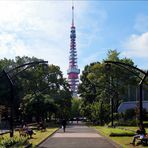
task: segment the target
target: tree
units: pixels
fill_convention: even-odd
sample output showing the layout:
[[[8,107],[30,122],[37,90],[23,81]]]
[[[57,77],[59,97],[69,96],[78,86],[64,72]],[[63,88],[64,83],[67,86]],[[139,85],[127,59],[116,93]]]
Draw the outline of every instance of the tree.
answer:
[[[71,111],[71,118],[77,118],[81,116],[80,112],[81,106],[81,104],[82,100],[77,98],[73,98],[72,100]]]
[[[49,118],[53,115],[51,114],[56,114],[58,115],[62,113],[63,116],[65,113],[69,114],[71,105],[71,93],[69,89],[68,83],[65,78],[64,78],[59,66],[56,66],[51,64],[51,65],[46,66],[46,68],[42,65],[32,65],[26,69],[26,67],[21,67],[18,72],[18,69],[14,70],[10,75],[12,81],[13,81],[14,85],[15,99],[14,109],[15,117],[20,116],[20,112],[24,119],[31,120],[32,117],[36,117],[38,121],[42,118],[45,119]],[[0,67],[1,71],[5,68],[6,72],[16,67],[25,63],[28,63],[41,60],[34,57],[31,58],[26,56],[22,57],[17,56],[14,62],[14,60],[9,60],[5,59],[0,61]],[[0,87],[0,102],[2,102],[6,105],[9,106],[10,102],[10,95],[9,82],[8,84],[6,83],[4,75],[0,76],[0,82],[1,80]],[[5,81],[5,83],[1,82]],[[2,101],[5,100],[5,102]]]
[[[112,65],[110,70],[106,72],[104,61],[107,60],[118,61],[134,65],[133,61],[131,59],[123,58],[119,58],[120,53],[119,53],[115,50],[109,50],[106,59],[101,62],[91,63],[90,65],[86,65],[82,74],[80,78],[81,79],[81,83],[79,86],[79,91],[80,95],[83,99],[83,104],[82,104],[84,116],[85,114],[89,119],[94,120],[96,120],[101,123],[102,123],[105,118],[106,120],[107,119],[108,114],[104,114],[106,113],[102,110],[109,110],[110,103],[112,98],[113,98],[113,112],[117,112],[117,109],[119,105],[127,96],[127,85],[136,85],[137,83],[137,79],[133,73],[129,71],[115,65]],[[103,113],[104,119],[101,116],[100,117],[100,109],[101,110]],[[134,69],[133,72],[135,73]],[[99,110],[97,109],[100,108]],[[93,119],[92,118],[93,115]]]

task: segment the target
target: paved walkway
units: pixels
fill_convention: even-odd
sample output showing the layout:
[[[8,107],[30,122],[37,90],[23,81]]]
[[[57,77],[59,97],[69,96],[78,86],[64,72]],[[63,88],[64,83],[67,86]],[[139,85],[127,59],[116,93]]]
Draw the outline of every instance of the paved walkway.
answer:
[[[37,147],[40,148],[116,148],[120,146],[117,146],[112,142],[103,137],[104,136],[99,135],[95,129],[93,129],[81,124],[78,125],[71,125],[66,128],[66,132],[64,133],[62,129],[58,130],[52,137],[50,137],[39,146]]]

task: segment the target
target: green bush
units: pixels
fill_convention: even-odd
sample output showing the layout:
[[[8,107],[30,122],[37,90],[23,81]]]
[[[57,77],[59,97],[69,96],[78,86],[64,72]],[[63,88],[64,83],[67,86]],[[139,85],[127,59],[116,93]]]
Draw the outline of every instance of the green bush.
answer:
[[[120,120],[118,119],[122,118],[122,114],[120,113],[113,113],[113,116],[114,120]],[[111,118],[111,117],[110,116],[110,118]]]
[[[135,109],[131,108],[132,109],[127,109],[124,114],[124,119],[127,120],[132,119],[136,117],[136,113]]]
[[[113,137],[117,137],[120,136],[118,137],[125,136],[130,136],[128,137],[134,136],[134,133],[125,132],[121,133],[114,133],[112,132],[109,136]]]
[[[16,138],[5,138],[7,139],[3,139],[0,144],[1,147],[6,147],[6,148],[10,147],[15,144],[17,143],[15,139]]]
[[[125,120],[114,121],[114,125],[117,126],[136,126],[137,124],[137,120],[135,119],[131,119],[133,120],[129,120],[123,121]],[[111,125],[111,123],[108,124]]]
[[[148,123],[146,122],[144,122],[144,127],[148,127]]]
[[[136,126],[137,124],[137,120],[135,119],[131,120],[129,120],[128,123],[129,126]]]
[[[115,127],[119,125],[119,122],[117,121],[113,121],[113,125]],[[107,124],[109,128],[110,126],[111,128],[112,122],[110,122]]]
[[[26,137],[16,138],[18,137],[11,137],[13,138],[9,138],[1,139],[0,142],[0,147],[3,148],[16,147],[24,146],[25,145],[29,144],[29,143]]]

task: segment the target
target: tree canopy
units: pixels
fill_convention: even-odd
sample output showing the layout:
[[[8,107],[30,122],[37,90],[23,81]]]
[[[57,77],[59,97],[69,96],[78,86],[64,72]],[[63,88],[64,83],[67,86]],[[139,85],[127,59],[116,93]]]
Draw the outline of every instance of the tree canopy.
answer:
[[[23,116],[23,120],[32,120],[33,117],[35,117],[37,121],[47,119],[51,120],[49,119],[53,116],[56,116],[57,118],[61,118],[64,116],[69,116],[71,105],[71,97],[72,99],[71,93],[69,90],[69,86],[67,80],[64,78],[59,66],[56,66],[52,64],[51,65],[47,65],[41,64],[37,64],[39,65],[31,65],[27,67],[20,67],[20,70],[16,69],[14,70],[10,73],[8,73],[10,77],[14,84],[13,89],[14,87],[14,92],[15,96],[13,101],[14,103],[14,113],[16,117],[21,115],[22,118]],[[0,104],[2,104],[8,107],[9,107],[11,102],[10,100],[12,99],[10,93],[10,84],[8,80],[3,73],[4,68],[6,72],[18,66],[23,64],[41,60],[43,59],[38,59],[34,57],[26,57],[28,56],[20,57],[19,56],[14,59],[16,60],[4,59],[0,60],[0,69],[1,73],[0,78],[1,83],[0,84]]]
[[[125,58],[120,58],[120,53],[115,50],[109,50],[107,56],[108,57],[101,62],[98,62],[90,63],[90,65],[86,65],[84,69],[80,78],[81,82],[79,86],[79,93],[82,98],[83,102],[82,107],[82,113],[91,120],[95,122],[99,122],[101,124],[107,122],[108,122],[110,114],[110,104],[112,97],[113,99],[113,108],[114,112],[117,112],[118,106],[119,106],[121,102],[126,101],[129,99],[128,92],[128,86],[138,86],[139,80],[134,73],[138,74],[137,75],[141,74],[134,69],[132,69],[128,70],[122,67],[120,67],[112,63],[110,69],[105,69],[106,65],[105,61],[113,61],[125,63],[136,67],[136,66],[132,60],[133,59]]]

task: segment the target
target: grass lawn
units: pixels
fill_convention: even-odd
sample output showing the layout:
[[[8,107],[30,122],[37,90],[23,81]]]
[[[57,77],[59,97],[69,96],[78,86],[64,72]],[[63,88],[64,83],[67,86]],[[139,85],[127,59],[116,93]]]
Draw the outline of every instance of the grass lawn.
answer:
[[[121,128],[129,129],[130,130],[135,131],[139,128],[136,126],[131,126],[133,127],[129,126],[121,126]],[[147,134],[148,132],[148,128],[145,128],[146,132]],[[120,127],[120,126],[119,125],[119,127]]]
[[[36,135],[31,136],[34,138],[28,139],[31,144],[32,142],[32,147],[34,147],[40,143],[42,141],[49,136],[59,128],[53,127],[49,128],[46,128],[46,131],[42,131],[34,130],[35,134]],[[3,139],[9,139],[10,135],[9,133],[5,134],[2,135]],[[14,132],[14,137],[20,137],[19,134],[19,132],[17,131]]]
[[[46,138],[50,135],[59,128],[47,128],[46,131],[39,131],[35,130],[34,132],[37,134],[33,135],[33,138],[28,140],[30,141],[28,142],[32,143],[33,148],[34,147]]]
[[[114,128],[110,128],[103,126],[94,126],[101,134],[109,138],[115,142],[119,144],[124,148],[131,148],[136,147],[134,146],[133,147],[130,143],[132,139],[132,137],[125,136],[123,137],[110,137],[109,135],[112,133],[120,133],[129,132],[129,133],[132,131],[128,131],[123,129]],[[136,131],[137,127],[121,127],[124,128]],[[136,146],[137,147],[140,148],[144,147],[143,146],[139,145],[140,146]],[[148,129],[145,130],[148,132]],[[144,146],[145,147],[148,147],[148,146]]]
[[[4,134],[0,137],[3,137],[5,139],[6,138],[10,138],[10,133],[5,133],[7,134]],[[19,132],[18,131],[14,131],[14,137],[19,137]]]

